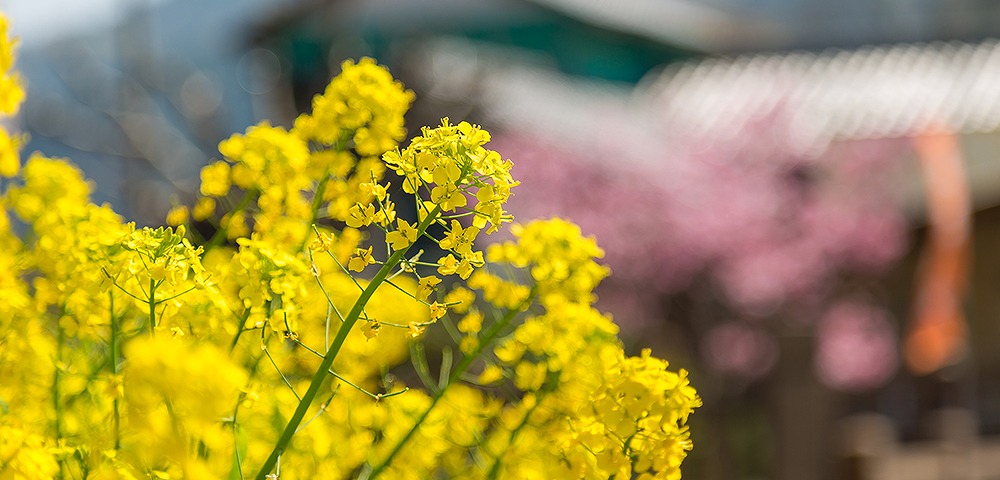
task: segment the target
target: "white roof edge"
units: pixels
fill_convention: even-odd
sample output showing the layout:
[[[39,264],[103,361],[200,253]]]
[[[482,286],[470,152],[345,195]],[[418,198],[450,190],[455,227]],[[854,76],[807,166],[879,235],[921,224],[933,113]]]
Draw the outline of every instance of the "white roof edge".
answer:
[[[707,52],[722,52],[745,49],[749,38],[756,49],[773,49],[790,44],[793,34],[777,23],[738,16],[697,2],[681,0],[531,0],[537,4],[546,6],[595,24],[636,34],[660,42]]]

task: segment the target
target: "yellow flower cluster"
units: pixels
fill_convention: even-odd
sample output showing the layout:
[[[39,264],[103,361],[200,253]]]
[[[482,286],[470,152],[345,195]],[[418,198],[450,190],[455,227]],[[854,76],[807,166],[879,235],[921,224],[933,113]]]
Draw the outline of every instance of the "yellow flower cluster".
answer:
[[[106,277],[101,268],[113,265],[111,250],[127,230],[123,220],[107,206],[96,206],[89,201],[90,188],[80,171],[66,160],[48,158],[34,153],[18,176],[12,180],[0,203],[8,205],[17,218],[31,228],[35,240],[30,246],[12,245],[20,254],[20,265],[37,273],[32,282],[34,293],[33,306],[39,311],[57,310],[62,314],[61,325],[75,334],[84,336],[97,335],[95,329],[108,324],[107,297],[102,291]]]
[[[701,402],[688,384],[685,371],[669,372],[665,361],[651,357],[648,350],[639,357],[626,357],[616,336],[618,330],[610,318],[593,308],[591,290],[608,272],[593,260],[603,254],[592,239],[582,237],[578,227],[561,219],[544,221],[536,221],[515,230],[516,241],[496,245],[489,251],[490,262],[511,264],[530,272],[532,286],[545,313],[528,317],[493,349],[497,361],[518,389],[533,394],[508,410],[518,421],[488,441],[497,442],[491,450],[505,452],[494,460],[514,478],[534,475],[555,478],[679,478],[679,464],[691,447],[686,418]],[[545,461],[546,456],[565,459],[554,465]],[[525,428],[535,429],[541,435],[523,435]]]
[[[313,113],[300,115],[290,130],[261,123],[222,142],[218,148],[226,160],[213,162],[201,170],[200,197],[194,207],[176,206],[168,216],[169,224],[180,225],[191,220],[202,221],[211,219],[217,212],[220,203],[234,202],[236,206],[223,214],[219,224],[219,232],[208,244],[215,245],[226,239],[235,240],[252,232],[280,243],[304,245],[312,223],[325,218],[341,221],[350,220],[350,208],[358,204],[370,202],[371,192],[361,186],[381,179],[384,169],[377,156],[395,147],[405,134],[403,116],[413,99],[413,94],[392,78],[387,69],[367,58],[358,63],[344,62],[341,74],[334,79],[324,93],[313,98]]]
[[[491,245],[489,252],[490,261],[508,263],[519,268],[530,267],[530,275],[537,284],[538,292],[542,298],[553,296],[576,302],[592,302],[592,290],[610,273],[608,268],[597,263],[592,259],[603,257],[604,253],[593,238],[583,237],[578,226],[562,219],[554,219],[544,222],[534,222],[526,226],[515,226],[514,235],[520,239],[518,243],[508,242]]]
[[[123,373],[123,401],[128,407],[125,418],[122,454],[115,457],[118,464],[139,467],[140,471],[161,470],[172,478],[218,478],[212,473],[218,469],[211,463],[229,456],[233,448],[233,438],[222,420],[231,413],[234,401],[248,380],[247,374],[227,357],[224,352],[207,344],[192,343],[184,337],[157,336],[137,339],[126,346],[123,356],[127,359]],[[190,449],[189,445],[198,445],[198,449]]]
[[[432,478],[676,478],[690,444],[686,421],[699,401],[686,376],[646,352],[635,358],[624,354],[611,318],[592,308],[593,289],[609,271],[595,262],[602,250],[568,221],[551,220],[513,227],[515,240],[490,247],[485,256],[475,245],[481,231],[493,232],[512,219],[502,208],[517,183],[510,175],[511,162],[486,147],[490,133],[466,122],[426,128],[402,150],[403,116],[414,96],[373,60],[343,63],[343,71],[289,131],[262,123],[221,143],[222,159],[204,167],[198,203],[174,208],[167,216],[172,227],[135,227],[106,206],[93,205],[84,175],[68,161],[35,154],[22,167],[14,136],[2,134],[13,145],[9,159],[0,147],[0,275],[0,479],[183,479]],[[11,41],[0,39],[0,113],[14,113],[23,93],[12,67]],[[414,209],[397,211],[391,196],[401,194],[381,178],[386,170],[398,173],[395,183]],[[423,335],[433,327],[455,341],[430,356],[426,350],[444,335]],[[185,224],[205,221],[218,232],[206,239]]]
[[[284,332],[295,332],[299,313],[296,298],[305,294],[305,283],[307,279],[308,269],[302,258],[291,254],[286,250],[265,240],[239,238],[239,249],[232,258],[232,264],[229,273],[238,300],[237,311],[244,312],[244,328],[258,328],[267,324],[272,329]]]
[[[8,27],[6,18],[0,18],[0,118],[8,117],[17,113],[25,96],[23,83],[19,75],[13,70],[15,58],[13,52],[16,42],[7,35]],[[20,165],[18,152],[24,141],[23,136],[13,135],[4,128],[0,128],[0,178],[17,175]]]
[[[248,128],[245,134],[233,136],[220,144],[220,151],[229,162],[215,162],[205,167],[201,173],[202,182],[201,193],[207,197],[225,197],[234,185],[244,190],[245,198],[259,197],[255,200],[260,210],[252,215],[255,231],[283,235],[304,235],[302,228],[281,219],[296,219],[303,223],[310,220],[310,201],[302,193],[312,188],[313,179],[306,175],[306,167],[309,160],[309,151],[305,141],[280,127],[273,127],[265,123]],[[224,217],[223,222],[230,238],[245,236],[248,231],[247,219],[242,210],[235,210]],[[291,231],[281,231],[286,227],[291,227]]]
[[[444,212],[451,212],[468,205],[467,194],[474,194],[477,202],[470,210],[474,213],[473,224],[477,229],[492,224],[487,233],[495,232],[502,223],[509,222],[511,218],[502,208],[511,194],[510,190],[519,183],[512,178],[510,171],[512,164],[509,160],[503,160],[499,153],[485,148],[485,144],[490,141],[490,134],[478,126],[463,122],[453,126],[445,117],[438,128],[423,128],[421,136],[414,138],[406,149],[387,152],[383,157],[385,163],[404,179],[402,187],[406,193],[415,194],[422,188],[429,189],[430,202]],[[430,212],[421,203],[418,207]]]
[[[46,438],[35,434],[31,434],[19,429],[0,423],[0,460],[4,470],[0,471],[1,478],[7,478],[21,480],[42,480],[54,478],[58,470],[58,465],[54,456],[51,446],[46,445]]]
[[[405,90],[402,84],[394,79],[386,68],[378,65],[373,59],[365,58],[356,64],[349,60],[341,64],[342,72],[327,87],[324,93],[313,100],[313,110],[311,114],[304,114],[296,119],[294,127],[305,139],[333,146],[348,137],[353,139],[356,151],[363,156],[376,156],[396,147],[406,134],[403,118],[414,98],[413,91]]]

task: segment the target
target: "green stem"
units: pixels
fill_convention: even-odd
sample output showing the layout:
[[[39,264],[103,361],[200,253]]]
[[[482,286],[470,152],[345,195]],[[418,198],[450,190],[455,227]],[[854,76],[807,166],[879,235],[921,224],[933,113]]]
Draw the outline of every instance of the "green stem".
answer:
[[[114,313],[114,308],[113,291],[109,290],[110,312],[111,346],[113,381],[116,382],[120,381],[118,377],[120,370],[120,327],[117,319]],[[120,450],[120,407],[117,388],[116,386],[113,402],[113,418],[114,450]]]
[[[510,323],[518,313],[531,304],[535,295],[534,289],[516,308],[508,310],[504,317],[494,324],[485,332],[476,348],[469,355],[465,356],[448,378],[448,382],[435,393],[429,406],[417,419],[413,426],[378,465],[372,468],[367,477],[369,480],[377,477],[390,463],[423,423],[451,385],[455,383],[468,369],[476,359],[478,359],[484,348],[492,342]]]
[[[245,329],[246,320],[248,319],[251,312],[250,308],[247,308],[244,313],[242,317],[238,317],[239,322],[237,331],[230,343],[229,350],[230,354],[234,350],[241,336]]]
[[[63,361],[62,352],[65,341],[65,331],[57,318],[57,334],[56,357],[52,388],[53,406],[55,413],[54,426],[55,434],[54,436],[57,446],[61,443],[62,435],[62,407],[60,382],[61,376],[60,372],[63,367]],[[66,478],[65,465],[64,459],[59,459],[60,479]]]
[[[205,252],[219,245],[225,240],[227,235],[226,228],[219,224],[219,227],[214,234],[204,246]],[[240,201],[230,212],[231,215],[244,210],[255,197],[258,192],[256,189],[251,189],[244,194]]]
[[[331,177],[330,173],[327,173],[318,183],[314,196],[311,211],[310,219],[307,224],[306,231],[303,237],[302,242],[298,250],[303,251],[306,247],[309,236],[309,232],[317,222],[320,208],[322,204],[326,186]]]
[[[258,480],[266,480],[268,475],[274,468],[315,398],[328,375],[334,361],[352,328],[358,320],[365,306],[376,290],[405,255],[408,248],[397,251],[390,256],[362,293],[340,327],[337,334],[316,371],[307,390],[267,459],[262,466],[255,477]],[[422,232],[430,226],[441,212],[438,205],[418,226],[418,231]]]
[[[311,210],[311,214],[306,231],[299,249],[299,251],[305,250],[307,242],[309,230],[317,222],[319,211],[322,205],[326,186],[329,181],[333,176],[328,170],[318,184],[314,196]],[[354,135],[355,130],[348,130],[341,133],[340,138],[332,145],[332,149],[337,152],[343,152],[347,149],[347,145]]]
[[[151,337],[155,336],[156,319],[155,308],[156,304],[155,297],[156,282],[151,277],[149,284],[150,287],[149,292],[148,304],[149,308],[148,314],[149,332]]]
[[[523,428],[528,425],[531,416],[541,403],[541,398],[536,398],[534,405],[528,409],[520,423],[511,432],[508,442],[508,446],[512,446]],[[488,479],[493,480],[498,478],[502,464],[501,459],[503,454],[497,454],[494,462],[487,476]]]

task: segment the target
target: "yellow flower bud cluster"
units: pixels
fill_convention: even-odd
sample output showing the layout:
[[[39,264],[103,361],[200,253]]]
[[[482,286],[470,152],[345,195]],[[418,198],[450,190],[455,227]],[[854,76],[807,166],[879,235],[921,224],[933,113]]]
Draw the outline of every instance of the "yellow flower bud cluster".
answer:
[[[131,222],[128,226],[128,231],[119,242],[120,250],[115,257],[117,261],[105,269],[112,278],[117,279],[126,274],[139,285],[145,285],[151,282],[158,285],[157,289],[167,296],[193,288],[204,288],[208,281],[208,276],[201,263],[202,247],[194,247],[185,236],[185,227],[180,226],[175,229],[163,226],[155,229],[147,227],[137,230]]]
[[[214,162],[202,169],[201,193],[206,197],[225,197],[233,186],[243,189],[246,195],[256,196],[257,211],[252,215],[255,231],[285,236],[292,235],[291,242],[300,242],[305,232],[298,223],[309,221],[311,210],[310,200],[302,193],[313,188],[314,180],[307,176],[306,168],[310,157],[308,146],[304,140],[282,128],[270,126],[266,122],[247,129],[246,133],[234,135],[220,144],[219,149],[227,161]],[[231,238],[246,236],[248,231],[246,215],[235,217],[239,211],[233,211],[222,221]],[[300,221],[289,224],[292,218]]]
[[[219,149],[225,160],[212,162],[201,170],[200,198],[192,209],[181,204],[170,211],[168,224],[179,225],[194,219],[198,221],[211,220],[218,206],[216,199],[242,194],[236,208],[224,213],[217,226],[230,241],[255,234],[291,245],[303,246],[311,224],[324,218],[351,222],[351,207],[371,201],[371,193],[361,186],[381,179],[384,169],[377,156],[395,147],[404,136],[403,117],[413,99],[413,94],[392,78],[387,69],[366,58],[357,63],[344,62],[341,74],[334,79],[324,93],[313,98],[313,112],[299,116],[290,130],[264,123],[249,127],[244,134],[235,134],[220,144]],[[232,193],[235,186],[243,193]]]
[[[259,328],[267,326],[276,331],[285,332],[295,332],[298,322],[299,310],[296,298],[305,295],[305,283],[309,276],[308,269],[302,258],[295,255],[267,240],[256,238],[252,239],[240,238],[239,243],[239,250],[233,255],[230,273],[238,290],[234,292],[238,300],[234,299],[233,311],[245,312],[244,328]]]
[[[595,262],[594,258],[602,258],[604,254],[592,237],[583,237],[578,226],[565,220],[556,218],[546,221],[537,221],[524,226],[515,226],[512,231],[518,242],[507,242],[491,245],[488,251],[489,261],[496,263],[508,263],[519,268],[529,268],[530,275],[537,284],[538,295],[544,300],[552,296],[575,302],[592,303],[592,290],[610,273],[608,268]]]
[[[406,134],[403,118],[414,98],[413,92],[405,89],[402,84],[394,79],[386,68],[379,65],[371,58],[363,58],[357,64],[349,60],[342,63],[341,72],[327,87],[323,94],[313,99],[313,113],[301,115],[296,119],[294,127],[303,138],[327,145],[335,145],[347,135],[352,137],[357,152],[364,156],[378,155],[393,148]]]
[[[14,115],[18,112],[25,95],[22,78],[13,70],[14,62],[14,55],[13,50],[17,42],[7,35],[8,25],[6,18],[0,18],[0,119]],[[19,150],[25,140],[22,135],[13,135],[4,128],[0,128],[0,178],[13,176],[17,174],[20,167]]]
[[[113,288],[125,294],[133,300],[136,308],[148,311],[151,303],[155,311],[145,329],[174,330],[175,334],[185,332],[201,335],[210,334],[211,328],[218,323],[201,307],[191,310],[192,305],[221,303],[222,299],[215,287],[211,274],[203,265],[201,259],[203,248],[193,246],[185,236],[186,230],[183,225],[173,228],[165,227],[136,229],[133,223],[128,223],[125,232],[117,243],[107,248],[106,264],[100,268],[106,277],[102,287],[106,290]],[[184,317],[199,312],[189,318]]]
[[[82,171],[64,159],[48,158],[36,153],[31,156],[21,175],[22,184],[9,189],[7,193],[8,203],[21,219],[31,223],[53,221],[52,217],[54,213],[61,213],[68,210],[78,214],[85,209],[89,201],[91,187],[84,179]],[[40,224],[39,229],[44,230],[44,226]]]

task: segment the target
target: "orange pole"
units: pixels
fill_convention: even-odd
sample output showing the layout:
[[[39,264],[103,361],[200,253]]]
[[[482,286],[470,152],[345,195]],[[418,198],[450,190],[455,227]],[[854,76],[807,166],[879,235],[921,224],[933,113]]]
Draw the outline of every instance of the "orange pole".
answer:
[[[968,265],[970,253],[971,205],[960,146],[954,133],[929,133],[915,137],[914,144],[919,160],[926,190],[928,222],[928,239],[922,251],[917,273],[912,322],[904,346],[904,360],[910,370],[918,374],[928,374],[960,360],[967,350],[967,324],[962,310],[967,287]]]

